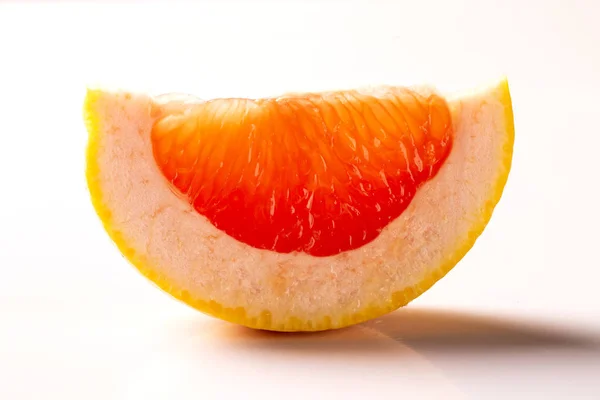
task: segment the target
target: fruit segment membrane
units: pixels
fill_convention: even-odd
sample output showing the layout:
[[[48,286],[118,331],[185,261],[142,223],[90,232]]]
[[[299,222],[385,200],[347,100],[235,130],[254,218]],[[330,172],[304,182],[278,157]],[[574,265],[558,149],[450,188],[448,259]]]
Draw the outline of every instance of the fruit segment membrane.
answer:
[[[294,95],[264,99],[220,99],[167,107],[155,123],[152,132],[152,142],[155,161],[167,180],[188,199],[195,209],[219,229],[236,239],[253,247],[285,253],[296,251],[316,256],[327,256],[358,248],[375,239],[390,221],[398,217],[410,203],[420,185],[434,177],[448,155],[452,144],[452,123],[448,106],[443,98],[433,93],[425,94],[406,88],[380,88],[375,91],[348,91]]]

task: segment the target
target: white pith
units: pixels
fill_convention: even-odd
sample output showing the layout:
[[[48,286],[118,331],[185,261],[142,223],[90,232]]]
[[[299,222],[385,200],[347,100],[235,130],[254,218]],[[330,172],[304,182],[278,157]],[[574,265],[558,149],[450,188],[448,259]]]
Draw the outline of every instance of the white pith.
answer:
[[[151,97],[120,92],[104,92],[95,104],[101,127],[98,150],[100,200],[111,213],[111,225],[137,253],[144,255],[154,274],[161,276],[180,291],[186,291],[192,299],[213,300],[225,307],[244,307],[248,318],[256,317],[268,310],[274,323],[293,317],[303,320],[316,320],[332,315],[352,315],[367,306],[384,307],[394,293],[417,284],[438,267],[466,240],[473,225],[483,218],[485,206],[501,174],[504,154],[502,150],[509,140],[505,134],[505,107],[496,86],[450,99],[455,135],[452,151],[436,177],[423,185],[402,215],[390,223],[375,240],[358,249],[327,257],[315,257],[301,253],[284,254],[253,248],[232,238],[217,229],[171,188],[154,161],[150,132],[159,105]]]

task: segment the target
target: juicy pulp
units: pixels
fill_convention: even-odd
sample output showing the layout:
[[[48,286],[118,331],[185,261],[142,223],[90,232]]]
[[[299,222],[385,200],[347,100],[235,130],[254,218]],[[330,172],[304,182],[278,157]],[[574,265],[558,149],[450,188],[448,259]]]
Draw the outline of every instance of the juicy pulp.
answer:
[[[353,91],[298,95],[267,99],[219,99],[171,108],[155,122],[152,133],[154,156],[165,177],[183,194],[199,213],[205,216],[218,228],[240,241],[257,248],[282,252],[301,251],[314,256],[327,256],[358,248],[373,240],[389,222],[399,216],[410,203],[420,185],[435,175],[451,149],[452,123],[445,99],[433,93],[421,94],[407,88],[379,88],[376,93]]]

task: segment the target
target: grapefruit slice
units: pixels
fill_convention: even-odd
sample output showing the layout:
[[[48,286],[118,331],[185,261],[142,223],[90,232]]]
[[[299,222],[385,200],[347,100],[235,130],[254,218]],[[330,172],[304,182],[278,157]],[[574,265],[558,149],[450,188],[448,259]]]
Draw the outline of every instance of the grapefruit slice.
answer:
[[[365,321],[406,305],[446,274],[470,249],[487,224],[502,193],[511,166],[514,131],[511,100],[506,78],[493,84],[463,93],[444,95],[431,88],[374,87],[369,89],[287,95],[263,99],[217,99],[203,102],[190,96],[158,96],[98,89],[88,90],[84,109],[89,138],[87,153],[87,179],[93,204],[109,235],[124,255],[140,272],[174,297],[209,315],[254,328],[282,331],[311,331],[338,328]]]

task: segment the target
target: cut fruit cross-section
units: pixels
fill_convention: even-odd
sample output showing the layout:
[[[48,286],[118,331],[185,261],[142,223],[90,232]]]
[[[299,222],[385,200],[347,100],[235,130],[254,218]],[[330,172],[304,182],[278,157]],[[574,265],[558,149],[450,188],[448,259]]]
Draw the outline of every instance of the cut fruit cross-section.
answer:
[[[488,222],[504,188],[511,164],[514,133],[511,101],[506,79],[466,93],[445,95],[431,89],[389,87],[283,96],[265,99],[218,99],[203,102],[189,97],[151,96],[120,91],[89,90],[85,102],[85,117],[90,136],[87,157],[87,177],[93,203],[107,231],[128,259],[145,275],[175,297],[208,314],[255,328],[286,331],[336,329],[375,317],[408,303],[440,279],[465,255]]]

